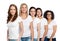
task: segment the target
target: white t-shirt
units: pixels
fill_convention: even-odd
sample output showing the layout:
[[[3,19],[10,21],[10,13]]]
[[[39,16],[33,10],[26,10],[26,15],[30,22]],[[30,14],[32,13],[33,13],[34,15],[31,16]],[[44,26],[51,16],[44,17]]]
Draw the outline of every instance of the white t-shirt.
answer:
[[[40,23],[40,38],[42,38],[45,30],[44,27],[46,24],[47,26],[47,20],[44,18],[40,19],[41,22]]]
[[[26,19],[22,19],[21,17],[23,24],[24,32],[22,37],[29,37],[30,35],[30,23],[32,22],[32,18],[29,14],[28,17]]]
[[[8,35],[9,39],[18,39],[19,31],[19,22],[21,22],[22,21],[20,17],[16,17],[18,18],[13,22],[8,22],[7,26],[9,31],[9,37]]]
[[[47,37],[50,38],[52,34],[53,30],[53,26],[57,24],[56,23],[53,19],[48,25],[48,30]],[[52,37],[55,38],[55,37],[56,36]]]
[[[37,24],[40,23],[39,17],[38,19],[37,17],[33,20],[33,24],[34,32],[34,38],[37,38],[38,35],[37,30]]]

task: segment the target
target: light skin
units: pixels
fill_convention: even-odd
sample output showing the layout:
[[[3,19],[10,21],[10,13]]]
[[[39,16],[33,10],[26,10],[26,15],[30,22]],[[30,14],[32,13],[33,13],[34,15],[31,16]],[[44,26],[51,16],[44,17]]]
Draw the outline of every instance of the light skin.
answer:
[[[12,18],[10,20],[11,22],[16,12],[16,10],[14,6],[11,6],[10,8],[10,12],[12,16]],[[9,38],[8,33],[9,35],[9,30],[7,30],[7,40],[9,39],[8,36]]]
[[[44,25],[44,30],[45,30],[42,38],[41,41],[44,41],[45,36],[46,37],[48,30],[48,25]],[[40,15],[43,13],[39,10],[37,10],[37,15],[39,19],[40,19],[44,18]]]
[[[31,9],[30,12],[31,15],[33,20],[34,20],[36,12],[35,9]],[[40,23],[38,23],[37,26],[38,37],[37,41],[39,41],[40,33]]]
[[[16,12],[16,10],[14,6],[11,6],[10,9],[11,16],[12,14],[14,16]]]
[[[10,11],[10,12],[12,16],[11,20],[10,20],[11,22],[16,12],[16,10],[14,6],[11,6]]]
[[[22,20],[19,24],[20,30],[19,36],[17,41],[20,41],[24,31],[23,26]]]
[[[53,41],[52,40],[55,34],[57,29],[57,25],[53,25],[53,32],[51,36],[49,41]],[[48,22],[49,24],[52,20],[51,17],[52,17],[50,12],[47,13]]]
[[[16,8],[13,6],[10,7],[10,12],[12,16],[11,20],[10,20],[11,22],[16,12]],[[18,41],[23,34],[23,28],[22,24],[23,26],[22,22],[18,23],[21,25],[19,26],[21,30],[20,29],[21,32],[20,33],[17,41]],[[7,34],[8,36],[9,31],[8,29]]]
[[[21,11],[24,15],[25,12],[26,15],[27,10],[27,6],[26,5],[22,5],[21,10]]]
[[[22,13],[21,17],[24,21],[27,17],[27,13],[26,13],[28,10],[26,5],[22,5],[21,11]],[[34,36],[33,32],[34,34],[33,29],[33,25],[32,24],[34,23],[30,22],[30,27],[29,25],[30,29],[32,38],[31,41],[33,41],[33,34]]]
[[[41,14],[43,13],[39,10],[37,10],[37,16],[41,19],[42,18]]]
[[[22,19],[26,19],[27,17],[27,12],[26,14],[27,10],[27,9],[26,5],[23,5],[21,9],[22,14],[21,18],[22,16]]]

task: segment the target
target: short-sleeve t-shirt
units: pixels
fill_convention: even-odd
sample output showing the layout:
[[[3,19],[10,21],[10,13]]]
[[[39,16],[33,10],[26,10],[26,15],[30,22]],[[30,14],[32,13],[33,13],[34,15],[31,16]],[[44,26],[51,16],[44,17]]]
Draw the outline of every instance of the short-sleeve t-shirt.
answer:
[[[48,29],[47,38],[50,38],[53,32],[53,26],[56,25],[57,25],[55,20],[52,20],[48,25]],[[53,38],[57,37],[55,36],[55,34]]]
[[[22,37],[29,37],[30,35],[30,23],[32,22],[32,18],[29,14],[26,19],[22,19],[21,17],[23,24],[24,32]]]
[[[8,35],[9,39],[18,39],[19,31],[19,23],[22,21],[20,17],[16,17],[18,18],[13,22],[8,22],[7,25],[9,32],[9,37]]]
[[[47,24],[47,20],[45,18],[41,18],[43,19],[40,19],[40,38],[42,38],[45,30],[44,27],[44,26],[49,24]]]
[[[34,34],[34,38],[37,38],[38,33],[37,32],[37,24],[41,22],[40,21],[39,18],[35,17],[37,18],[34,18],[33,22]]]

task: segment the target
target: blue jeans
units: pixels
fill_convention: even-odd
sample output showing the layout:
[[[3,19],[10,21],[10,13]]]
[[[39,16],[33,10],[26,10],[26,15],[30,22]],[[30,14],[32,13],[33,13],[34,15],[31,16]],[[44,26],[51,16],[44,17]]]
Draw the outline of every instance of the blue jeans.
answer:
[[[44,41],[47,41],[47,37],[45,37]],[[41,41],[42,38],[40,38],[39,41]]]
[[[21,41],[30,41],[30,37],[23,37],[22,36]]]
[[[56,38],[53,38],[52,41],[56,41]],[[47,41],[51,40],[49,39],[51,38],[47,38]]]
[[[37,38],[34,38],[34,41],[37,41]]]
[[[17,39],[8,39],[8,41],[17,41]]]

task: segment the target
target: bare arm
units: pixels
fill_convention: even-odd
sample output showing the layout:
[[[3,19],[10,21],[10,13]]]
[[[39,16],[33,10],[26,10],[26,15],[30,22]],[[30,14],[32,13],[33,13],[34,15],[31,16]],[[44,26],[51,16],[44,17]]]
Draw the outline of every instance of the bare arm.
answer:
[[[57,28],[57,26],[55,24],[53,27],[53,32],[50,38],[53,38],[56,32]]]
[[[44,26],[45,32],[44,30],[43,38],[45,38],[47,34],[48,30],[48,25],[46,25]]]
[[[40,23],[37,24],[37,25],[38,37],[38,41],[39,41],[40,35]]]
[[[32,40],[30,41],[33,41],[34,37],[34,31],[33,26],[33,22],[30,23],[30,28]]]
[[[21,39],[22,36],[24,31],[23,27],[23,23],[21,21],[19,28],[20,26],[20,34],[19,35]]]
[[[9,31],[8,29],[7,32],[7,41],[8,41]]]
[[[19,34],[18,41],[20,41],[20,40],[22,36],[24,31],[23,28],[23,23],[21,21],[19,24],[20,33]]]

